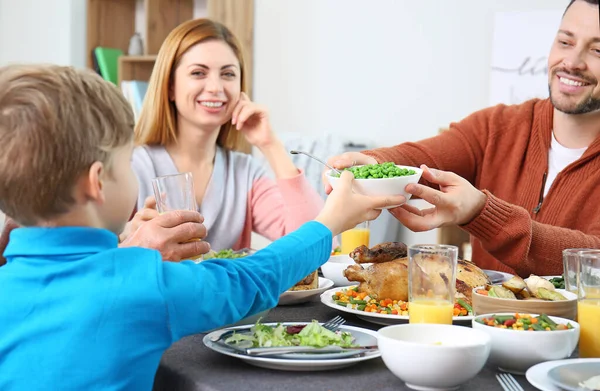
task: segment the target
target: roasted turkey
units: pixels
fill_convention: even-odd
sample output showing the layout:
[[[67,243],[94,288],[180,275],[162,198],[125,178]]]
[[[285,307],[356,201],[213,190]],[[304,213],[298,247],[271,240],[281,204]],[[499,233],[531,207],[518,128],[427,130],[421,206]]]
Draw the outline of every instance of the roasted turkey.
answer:
[[[366,292],[371,296],[376,298],[408,301],[408,259],[406,255],[406,245],[399,242],[393,242],[377,245],[370,249],[365,246],[359,247],[350,254],[357,264],[349,266],[343,273],[348,280],[360,282],[358,288],[359,292]],[[456,298],[462,298],[471,305],[471,294],[474,287],[486,285],[491,283],[487,274],[473,263],[459,258],[457,266],[456,287]],[[427,275],[432,279],[434,284],[447,284],[445,273],[436,273],[436,269],[443,265],[433,257],[429,257],[426,261],[420,263],[421,269],[427,271]],[[363,268],[362,263],[373,263],[369,267]]]

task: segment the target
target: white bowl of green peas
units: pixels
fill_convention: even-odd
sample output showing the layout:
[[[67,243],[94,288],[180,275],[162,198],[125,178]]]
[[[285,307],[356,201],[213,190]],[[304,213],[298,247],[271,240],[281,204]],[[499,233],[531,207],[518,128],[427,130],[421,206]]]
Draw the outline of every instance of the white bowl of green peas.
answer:
[[[405,189],[408,184],[415,183],[419,181],[422,174],[422,169],[416,167],[397,165],[387,161],[386,163],[355,166],[349,167],[344,169],[352,172],[355,178],[353,187],[355,191],[361,194],[369,196],[380,196],[403,195],[407,201],[411,198],[411,194],[407,193]],[[327,172],[327,179],[334,190],[339,180],[339,175],[334,171]]]

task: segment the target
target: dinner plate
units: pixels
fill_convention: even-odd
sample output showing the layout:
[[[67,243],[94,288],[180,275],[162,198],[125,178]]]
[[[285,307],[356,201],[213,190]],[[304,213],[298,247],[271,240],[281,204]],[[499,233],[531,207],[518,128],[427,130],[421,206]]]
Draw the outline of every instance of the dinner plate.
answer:
[[[302,354],[298,353],[285,354],[274,357],[267,357],[251,356],[214,342],[225,332],[232,330],[248,330],[247,325],[238,327],[221,329],[208,334],[203,339],[204,345],[216,352],[233,357],[238,358],[247,363],[255,366],[277,370],[298,371],[321,371],[341,368],[353,365],[357,363],[375,358],[380,357],[381,353],[378,349],[362,353],[350,352],[329,353],[317,354],[306,353]],[[355,343],[359,345],[377,345],[377,332],[370,330],[352,326],[342,325],[339,330],[351,332],[355,339]],[[311,322],[282,322],[283,325],[296,325],[307,324]],[[265,323],[267,325],[274,326],[278,323]]]
[[[576,391],[587,390],[583,387],[580,387],[580,383],[582,383],[593,377],[598,376],[600,379],[600,362],[582,362],[578,363],[571,363],[560,365],[549,370],[548,376],[553,383],[560,388],[570,391]],[[593,390],[600,389],[600,386],[593,388],[588,388]]]
[[[319,281],[318,288],[314,289],[307,290],[293,291],[287,291],[280,295],[278,305],[290,305],[304,303],[309,301],[334,285],[333,281],[327,278],[319,277]]]
[[[403,323],[407,323],[409,320],[409,315],[395,315],[389,314],[371,313],[338,305],[332,298],[335,292],[353,287],[355,286],[348,286],[346,287],[341,287],[330,289],[322,293],[320,297],[322,303],[334,309],[344,312],[353,314],[366,321],[377,324],[384,325],[391,325]],[[470,323],[475,316],[469,315],[467,316],[453,317],[453,322],[460,323]]]
[[[526,375],[528,382],[541,391],[564,391],[559,386],[555,385],[549,376],[549,372],[553,369],[560,366],[568,364],[591,363],[600,363],[600,359],[566,359],[562,360],[548,361],[533,366],[527,370]],[[582,391],[585,389],[581,389],[577,391]]]
[[[488,276],[492,284],[498,284],[508,280],[513,277],[513,275],[509,273],[502,272],[493,270],[483,270]]]

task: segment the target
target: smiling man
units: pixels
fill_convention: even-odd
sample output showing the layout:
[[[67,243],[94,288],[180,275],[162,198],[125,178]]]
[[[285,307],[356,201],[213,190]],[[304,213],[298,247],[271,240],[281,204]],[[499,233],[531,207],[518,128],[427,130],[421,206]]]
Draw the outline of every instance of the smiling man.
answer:
[[[406,205],[391,211],[399,221],[414,231],[424,231],[447,225],[457,224],[471,235],[474,262],[483,268],[514,272],[522,276],[562,274],[562,250],[569,248],[600,248],[600,93],[600,32],[598,0],[573,0],[567,7],[549,55],[548,68],[549,99],[534,99],[519,105],[498,105],[475,113],[452,125],[448,131],[430,139],[357,153],[348,153],[329,159],[329,163],[341,168],[356,164],[368,164],[392,161],[398,164],[418,166],[424,164],[437,170],[425,169],[422,183],[407,186],[407,191],[432,203],[434,208],[422,211]]]

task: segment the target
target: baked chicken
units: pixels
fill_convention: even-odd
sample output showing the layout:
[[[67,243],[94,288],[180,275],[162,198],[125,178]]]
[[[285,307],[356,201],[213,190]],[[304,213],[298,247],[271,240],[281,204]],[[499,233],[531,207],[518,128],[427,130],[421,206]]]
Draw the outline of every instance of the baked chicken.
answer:
[[[380,244],[370,248],[364,245],[357,248],[348,255],[358,264],[365,263],[381,263],[386,262],[407,256],[407,245],[401,242],[388,242]]]
[[[408,301],[408,259],[406,255],[406,246],[402,243],[384,243],[369,249],[365,246],[361,246],[350,254],[357,264],[349,266],[344,272],[344,276],[349,280],[359,282],[358,291],[367,292],[370,296],[378,298],[389,298],[393,300]],[[471,305],[472,288],[479,286],[483,286],[491,283],[488,276],[481,269],[471,262],[459,259],[457,264],[456,287],[456,298],[462,298]],[[436,269],[444,266],[433,257],[429,257],[425,262],[421,262],[420,266],[432,280],[432,284],[448,284],[447,279],[444,273],[436,273]],[[363,268],[362,263],[372,263],[369,267]],[[405,248],[402,256],[402,248]]]

